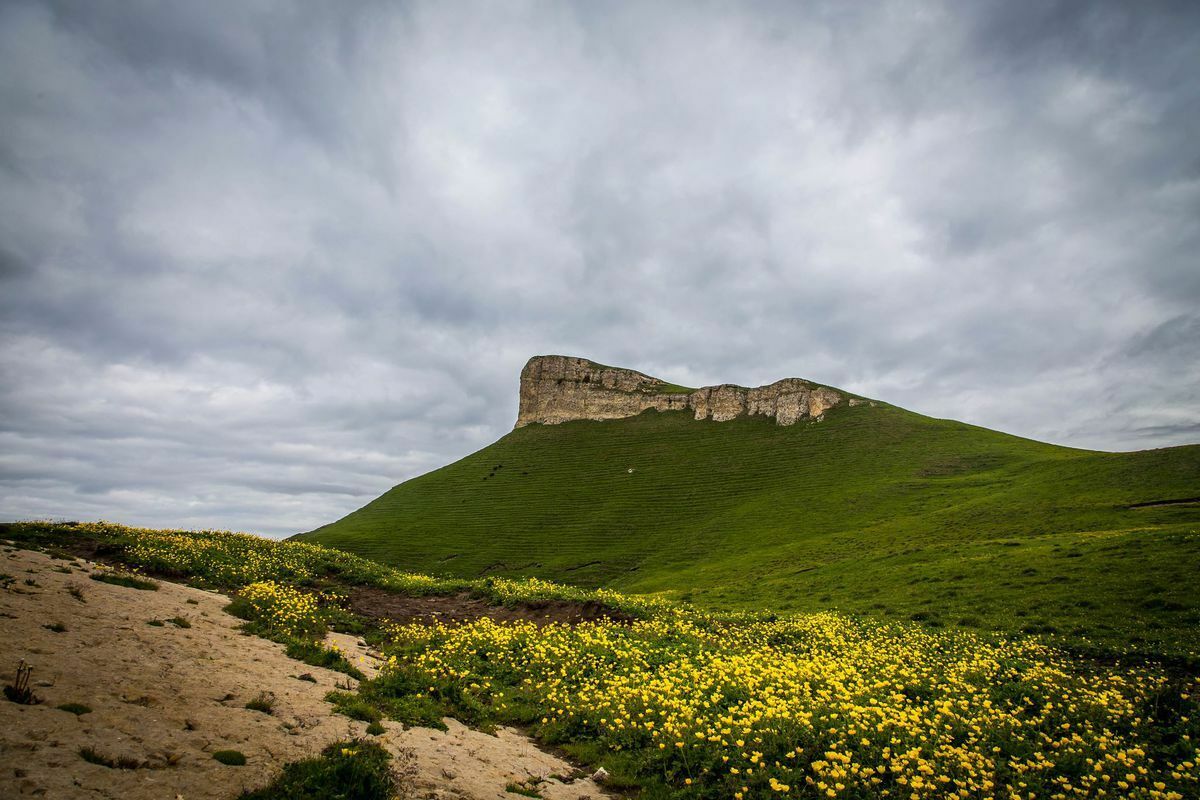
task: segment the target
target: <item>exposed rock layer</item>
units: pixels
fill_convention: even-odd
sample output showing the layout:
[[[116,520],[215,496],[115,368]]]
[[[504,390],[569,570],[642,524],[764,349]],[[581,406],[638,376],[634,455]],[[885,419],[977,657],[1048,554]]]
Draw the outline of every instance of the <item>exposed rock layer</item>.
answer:
[[[536,356],[527,363],[521,373],[519,410],[516,428],[533,423],[556,424],[572,420],[606,420],[635,416],[650,408],[659,411],[692,411],[697,420],[727,421],[745,415],[763,415],[774,418],[779,425],[790,425],[803,419],[820,418],[826,410],[847,400],[841,394],[831,389],[796,378],[787,378],[763,387],[749,388],[726,384],[692,390],[674,386],[656,378],[631,370],[601,366],[586,359],[563,356]]]

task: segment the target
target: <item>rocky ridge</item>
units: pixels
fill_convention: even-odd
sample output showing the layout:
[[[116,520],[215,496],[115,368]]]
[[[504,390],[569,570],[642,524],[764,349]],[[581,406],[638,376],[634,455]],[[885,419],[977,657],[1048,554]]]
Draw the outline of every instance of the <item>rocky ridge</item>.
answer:
[[[696,420],[728,421],[745,415],[765,415],[786,426],[807,419],[821,419],[826,410],[843,403],[858,404],[857,398],[848,398],[835,390],[796,378],[786,378],[762,387],[750,388],[727,384],[693,389],[677,386],[633,370],[600,365],[583,358],[555,355],[532,357],[521,372],[517,428],[533,423],[556,424],[573,420],[609,420],[635,416],[650,408],[659,411],[692,411]]]

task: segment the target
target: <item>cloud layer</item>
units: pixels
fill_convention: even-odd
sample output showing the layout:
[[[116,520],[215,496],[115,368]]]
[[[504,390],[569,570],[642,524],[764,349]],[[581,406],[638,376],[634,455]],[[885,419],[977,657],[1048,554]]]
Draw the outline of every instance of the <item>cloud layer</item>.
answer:
[[[1200,4],[1190,3],[637,3],[573,4],[67,3],[15,1],[0,6],[0,463],[0,517],[100,517],[150,525],[234,527],[277,535],[308,529],[352,510],[391,485],[466,454],[504,434],[515,418],[517,373],[529,355],[559,351],[637,368],[681,383],[760,383],[795,374],[920,410],[1077,447],[1128,449],[1200,442]]]

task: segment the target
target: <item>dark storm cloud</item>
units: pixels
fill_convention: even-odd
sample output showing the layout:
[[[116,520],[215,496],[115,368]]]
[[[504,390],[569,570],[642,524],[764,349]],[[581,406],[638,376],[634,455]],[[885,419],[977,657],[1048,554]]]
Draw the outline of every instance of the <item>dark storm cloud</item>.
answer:
[[[77,3],[28,1],[0,5],[0,506],[0,516],[103,517],[153,525],[226,526],[279,534],[310,528],[351,510],[395,483],[473,451],[512,426],[518,369],[532,353],[574,352],[686,383],[763,383],[789,374],[813,378],[918,410],[1076,446],[1123,450],[1197,440],[1200,262],[1200,6],[1194,3],[568,4]]]

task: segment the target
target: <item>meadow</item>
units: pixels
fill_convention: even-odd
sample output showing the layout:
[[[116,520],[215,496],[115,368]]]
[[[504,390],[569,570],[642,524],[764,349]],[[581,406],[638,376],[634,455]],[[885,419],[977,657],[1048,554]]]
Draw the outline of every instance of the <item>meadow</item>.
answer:
[[[788,615],[760,612],[716,613],[662,599],[571,587],[542,580],[442,579],[405,572],[322,546],[219,532],[156,531],[103,524],[19,523],[0,527],[0,537],[24,545],[106,559],[124,573],[150,579],[170,577],[228,591],[250,631],[298,645],[299,658],[331,657],[319,642],[328,628],[355,631],[384,651],[388,661],[379,676],[329,698],[342,712],[364,719],[384,717],[435,726],[447,714],[479,727],[513,723],[587,764],[610,771],[610,785],[651,798],[1074,798],[1196,798],[1200,686],[1194,662],[1088,657],[1027,635],[1010,637],[824,612]],[[550,600],[602,604],[614,617],[574,625],[479,618],[459,623],[396,623],[356,616],[344,602],[348,591],[366,586],[402,596],[476,596],[499,608]]]
[[[782,427],[763,417],[698,423],[686,412],[648,412],[630,419],[526,426],[456,463],[407,481],[347,517],[298,538],[424,572],[468,578],[536,576],[570,584],[668,596],[719,611],[767,608],[785,612],[842,611],[856,616],[969,630],[1051,635],[1070,647],[1181,655],[1200,649],[1200,595],[1193,587],[1200,563],[1200,445],[1130,453],[1103,453],[1056,446],[879,404],[830,409],[824,420]]]

